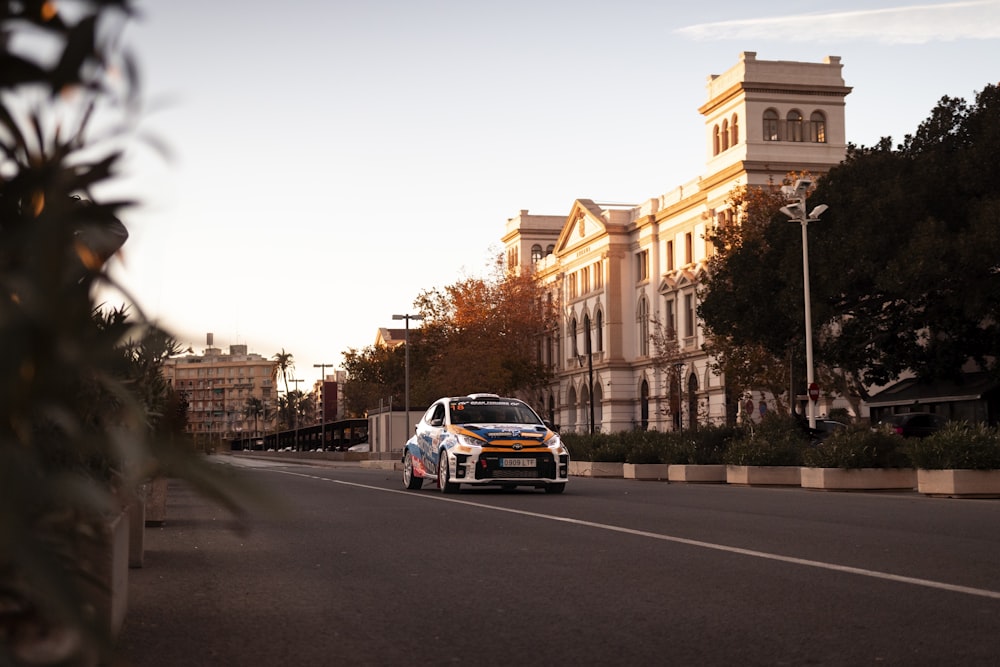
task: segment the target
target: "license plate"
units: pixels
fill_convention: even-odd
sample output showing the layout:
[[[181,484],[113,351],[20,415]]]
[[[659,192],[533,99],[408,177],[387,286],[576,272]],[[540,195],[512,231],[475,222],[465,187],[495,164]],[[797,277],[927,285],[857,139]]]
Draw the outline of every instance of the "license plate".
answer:
[[[512,468],[533,468],[537,466],[537,462],[536,459],[530,458],[501,458],[500,463],[501,467]]]

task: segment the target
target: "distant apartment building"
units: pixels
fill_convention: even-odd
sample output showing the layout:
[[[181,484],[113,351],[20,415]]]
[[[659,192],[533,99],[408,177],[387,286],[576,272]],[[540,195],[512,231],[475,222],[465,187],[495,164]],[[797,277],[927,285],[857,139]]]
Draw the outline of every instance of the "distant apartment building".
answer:
[[[337,421],[345,418],[343,387],[346,380],[346,371],[337,370],[333,373],[327,374],[321,379],[314,383],[312,392],[317,399],[315,403],[316,411],[314,418],[314,423]]]
[[[168,359],[164,368],[165,379],[188,401],[188,432],[199,440],[227,440],[235,438],[259,437],[274,429],[277,400],[277,389],[272,375],[275,362],[255,353],[248,353],[246,345],[230,345],[228,354],[213,346],[213,335],[208,333],[207,346],[202,354],[189,354]]]
[[[715,374],[703,349],[704,335],[696,313],[697,289],[713,250],[705,237],[713,225],[733,223],[737,216],[727,200],[736,186],[781,184],[789,172],[808,172],[818,177],[843,160],[846,153],[845,98],[851,90],[842,79],[840,57],[828,57],[821,63],[758,60],[753,52],[743,52],[737,64],[723,74],[708,77],[708,99],[701,108],[706,159],[704,174],[670,192],[633,205],[605,204],[586,199],[573,201],[568,215],[531,215],[526,209],[508,221],[503,241],[509,267],[529,266],[541,276],[561,310],[559,329],[539,345],[538,356],[556,370],[554,381],[534,398],[535,407],[565,430],[610,432],[639,428],[665,430],[687,428],[696,423],[725,423],[751,404],[727,392],[724,377]],[[652,333],[657,324],[674,333],[678,354],[670,370],[656,367]]]

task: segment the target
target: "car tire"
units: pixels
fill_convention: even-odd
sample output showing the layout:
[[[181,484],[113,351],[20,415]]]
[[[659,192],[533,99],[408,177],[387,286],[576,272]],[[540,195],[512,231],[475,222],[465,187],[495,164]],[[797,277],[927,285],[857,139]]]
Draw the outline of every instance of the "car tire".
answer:
[[[563,483],[551,483],[545,485],[545,492],[548,494],[558,494],[563,493],[566,485],[564,481]]]
[[[412,455],[408,453],[404,456],[403,465],[403,482],[406,489],[413,490],[417,490],[421,488],[423,484],[423,478],[414,474],[412,459]]]
[[[441,450],[439,454],[437,480],[438,478],[438,485],[441,491],[446,494],[450,494],[457,493],[459,489],[459,484],[450,481],[449,472],[449,467],[447,464],[447,454],[445,450]]]

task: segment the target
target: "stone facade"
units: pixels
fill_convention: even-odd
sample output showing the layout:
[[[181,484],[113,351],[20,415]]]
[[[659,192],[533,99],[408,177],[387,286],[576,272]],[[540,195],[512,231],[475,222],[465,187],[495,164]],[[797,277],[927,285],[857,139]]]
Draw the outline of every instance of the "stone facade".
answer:
[[[589,431],[592,412],[594,431],[611,432],[639,428],[666,430],[689,427],[693,423],[721,423],[736,416],[739,402],[726,394],[724,377],[713,374],[702,348],[704,337],[696,313],[696,290],[712,250],[704,237],[712,225],[736,219],[727,202],[733,188],[746,185],[781,184],[789,172],[821,175],[844,158],[846,152],[845,99],[851,89],[844,85],[839,57],[828,57],[821,63],[758,60],[755,53],[745,52],[729,71],[708,77],[706,103],[701,107],[706,143],[706,170],[701,176],[664,194],[635,205],[604,204],[587,199],[575,200],[568,216],[534,215],[525,210],[507,221],[503,242],[510,267],[531,266],[548,286],[561,314],[559,329],[540,345],[539,355],[556,369],[555,382],[537,396],[527,397],[542,414],[566,431]],[[657,368],[652,337],[656,330],[673,332],[678,348],[668,370]]]

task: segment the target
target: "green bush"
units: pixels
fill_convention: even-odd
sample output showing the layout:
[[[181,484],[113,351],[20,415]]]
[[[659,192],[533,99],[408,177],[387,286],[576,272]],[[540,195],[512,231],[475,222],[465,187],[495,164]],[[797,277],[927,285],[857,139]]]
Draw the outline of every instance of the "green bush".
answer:
[[[726,448],[721,459],[728,465],[757,465],[794,466],[802,464],[804,450],[808,447],[809,441],[806,431],[791,417],[769,414],[759,424],[749,428],[741,435],[732,440]]]
[[[948,422],[941,430],[923,439],[911,439],[906,442],[910,457],[917,468],[933,470],[946,469],[961,469],[984,470],[1000,469],[1000,430],[996,427],[966,422]]]
[[[743,430],[733,426],[702,426],[697,429],[672,433],[673,438],[666,452],[665,463],[684,465],[705,465],[722,463],[724,454],[731,441],[743,436]]]
[[[875,431],[864,425],[857,425],[835,433],[818,446],[805,450],[803,456],[803,463],[810,467],[843,468],[903,468],[912,466],[901,437],[882,431]]]

